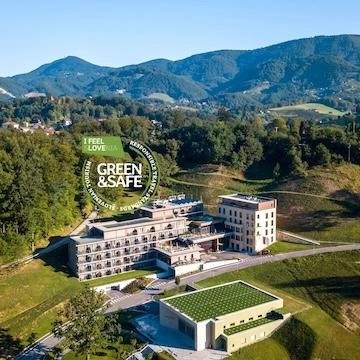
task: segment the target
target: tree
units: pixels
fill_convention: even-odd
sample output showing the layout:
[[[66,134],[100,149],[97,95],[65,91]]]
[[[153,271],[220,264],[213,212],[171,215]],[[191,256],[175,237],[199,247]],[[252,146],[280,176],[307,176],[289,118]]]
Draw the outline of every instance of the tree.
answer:
[[[90,354],[103,345],[107,339],[103,332],[107,324],[104,314],[103,307],[105,300],[105,295],[94,290],[86,286],[79,294],[72,297],[63,309],[59,313],[59,319],[54,323],[53,332],[58,337],[64,337],[64,345],[78,354],[86,354],[86,359],[90,359]]]
[[[316,146],[314,154],[315,159],[315,163],[319,165],[327,166],[330,164],[331,160],[331,154],[329,150],[324,144],[321,143]]]

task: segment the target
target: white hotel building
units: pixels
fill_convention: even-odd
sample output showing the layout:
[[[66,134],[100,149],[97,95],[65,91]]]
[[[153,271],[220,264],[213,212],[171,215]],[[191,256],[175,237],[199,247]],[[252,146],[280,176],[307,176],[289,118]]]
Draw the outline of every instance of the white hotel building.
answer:
[[[242,251],[251,254],[255,254],[261,251],[276,241],[276,199],[257,196],[252,196],[240,194],[227,195],[219,196],[218,209],[218,216],[225,218],[225,227],[233,232],[229,240],[229,249],[237,251]]]
[[[239,251],[256,254],[271,244],[276,241],[276,200],[268,198],[235,194],[219,196],[218,211],[217,216],[203,215],[203,201],[187,199],[184,195],[171,197],[166,200],[159,200],[150,205],[140,208],[133,219],[121,221],[100,221],[88,224],[84,235],[72,236],[69,242],[69,266],[80,280],[88,280],[99,277],[115,275],[122,272],[156,265],[159,261],[170,268],[200,261],[202,252],[225,250]]]
[[[155,261],[161,248],[188,231],[188,216],[198,214],[203,215],[203,202],[176,197],[169,201],[163,201],[139,209],[138,218],[122,221],[109,221],[92,223],[87,226],[85,235],[71,236],[69,244],[69,265],[73,272],[82,280],[89,280],[97,277],[108,276],[135,269],[155,265]],[[194,254],[199,257],[198,251],[194,250]],[[191,261],[193,256],[189,254],[188,257]]]

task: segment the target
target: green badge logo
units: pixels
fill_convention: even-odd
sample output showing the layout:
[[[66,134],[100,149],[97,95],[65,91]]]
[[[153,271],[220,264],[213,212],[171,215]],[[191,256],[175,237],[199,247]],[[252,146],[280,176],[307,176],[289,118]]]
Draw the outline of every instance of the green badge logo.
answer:
[[[127,143],[124,148],[120,138],[115,136],[86,136],[82,138],[82,149],[83,153],[88,155],[84,162],[82,175],[84,188],[94,204],[99,207],[120,213],[135,212],[133,211],[147,204],[156,193],[159,182],[159,169],[154,155],[147,146],[132,140]]]
[[[82,138],[82,151],[87,154],[94,155],[102,156],[121,157],[125,155],[120,137],[112,136],[87,136]]]

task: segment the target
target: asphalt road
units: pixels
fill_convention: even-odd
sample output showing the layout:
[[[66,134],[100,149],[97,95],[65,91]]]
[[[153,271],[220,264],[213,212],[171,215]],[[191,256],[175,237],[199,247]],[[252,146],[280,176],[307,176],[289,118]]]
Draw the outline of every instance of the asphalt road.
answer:
[[[267,263],[317,254],[356,250],[360,250],[360,244],[352,244],[330,247],[318,248],[281,254],[259,256],[242,259],[235,263],[189,275],[181,278],[181,284],[196,282],[228,272],[247,268]],[[128,308],[145,303],[151,300],[155,294],[176,287],[174,280],[160,283],[158,290],[145,290],[133,295],[126,297],[122,300],[114,304],[107,311],[108,314],[119,310]],[[19,360],[39,360],[43,358],[47,352],[58,344],[61,341],[50,333],[26,349],[14,359]]]

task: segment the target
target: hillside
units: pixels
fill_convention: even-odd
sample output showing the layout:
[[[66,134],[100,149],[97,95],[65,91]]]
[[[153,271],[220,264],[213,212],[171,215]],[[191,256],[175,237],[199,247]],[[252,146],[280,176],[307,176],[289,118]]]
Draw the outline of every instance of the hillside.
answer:
[[[346,164],[328,169],[318,168],[311,169],[307,177],[289,180],[280,183],[271,178],[263,180],[247,179],[243,174],[230,171],[223,167],[211,166],[193,169],[180,172],[172,178],[168,188],[162,188],[163,194],[174,192],[183,192],[195,198],[202,198],[209,212],[216,215],[216,199],[217,195],[239,192],[261,194],[278,199],[278,227],[283,230],[301,234],[306,237],[326,242],[343,243],[360,242],[360,210],[359,203],[360,184],[359,180],[360,166]]]
[[[354,99],[360,96],[360,35],[340,35],[338,36],[320,36],[306,39],[294,40],[254,50],[221,50],[195,55],[176,61],[158,59],[135,65],[131,65],[119,68],[112,68],[94,65],[72,56],[44,65],[27,74],[17,75],[7,79],[7,85],[1,78],[0,85],[4,90],[19,96],[30,91],[44,92],[51,95],[85,96],[102,94],[113,95],[119,92],[125,92],[133,98],[142,98],[154,93],[162,93],[176,100],[185,99],[192,101],[210,101],[230,107],[242,107],[246,105],[274,104],[293,101],[321,102],[322,99],[333,99],[340,103],[341,110],[345,110]]]

